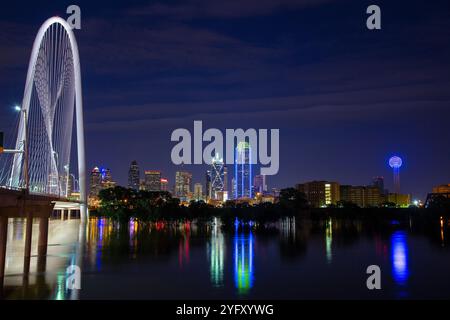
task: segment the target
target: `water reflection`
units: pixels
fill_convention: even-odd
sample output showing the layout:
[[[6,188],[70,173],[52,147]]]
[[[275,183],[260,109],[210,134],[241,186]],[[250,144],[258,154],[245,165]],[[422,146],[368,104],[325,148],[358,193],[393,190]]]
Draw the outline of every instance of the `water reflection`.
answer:
[[[249,293],[249,291],[253,286],[254,275],[253,274],[253,244],[253,234],[250,230],[247,234],[243,231],[235,233],[234,238],[234,273],[235,285],[238,290],[238,295],[244,295]]]
[[[220,221],[215,217],[212,228],[211,237],[209,242],[207,246],[207,250],[209,253],[210,275],[211,282],[214,287],[222,287],[223,285],[224,276],[225,244],[223,232],[221,228]]]
[[[323,277],[327,264],[333,263],[339,270],[352,270],[357,265],[377,264],[391,267],[391,274],[383,275],[393,280],[393,286],[383,288],[384,297],[404,297],[422,291],[415,277],[426,277],[427,281],[441,288],[447,279],[441,275],[450,267],[450,252],[447,244],[449,224],[447,218],[438,216],[427,225],[414,220],[412,230],[407,219],[393,225],[388,221],[377,225],[370,221],[359,221],[331,218],[312,220],[285,218],[273,223],[259,224],[237,222],[235,226],[225,227],[218,218],[208,225],[185,221],[140,222],[132,220],[120,223],[107,219],[92,218],[86,226],[76,221],[53,221],[50,225],[49,251],[45,272],[37,272],[37,258],[32,259],[31,274],[29,279],[23,282],[21,272],[23,265],[23,221],[17,219],[8,231],[8,258],[5,285],[8,298],[78,299],[83,298],[115,298],[130,297],[144,299],[151,298],[209,298],[212,292],[216,298],[230,299],[240,297],[259,299],[280,294],[287,298],[309,297],[317,292],[313,298],[352,298],[365,297],[366,291],[337,291],[336,284],[348,277],[352,282],[356,275],[352,272],[329,273],[327,277]],[[71,264],[80,266],[83,272],[82,279],[84,289],[80,291],[66,289],[66,268]],[[417,267],[412,278],[410,255],[413,251],[417,261],[439,261],[419,270]],[[320,292],[304,285],[308,281],[316,283],[320,288]],[[439,295],[449,297],[450,288]],[[99,281],[108,285],[99,286]],[[203,287],[191,284],[202,283]],[[429,250],[434,247],[440,250]]]
[[[402,231],[397,231],[392,234],[391,239],[391,250],[392,269],[394,281],[401,286],[406,286],[409,276],[408,253],[407,236],[406,232]]]
[[[179,241],[178,256],[179,262],[179,266],[181,269],[185,265],[189,264],[190,254],[190,249],[191,227],[191,223],[189,222],[185,222],[179,225],[179,231],[181,234]]]
[[[332,241],[333,227],[332,220],[333,219],[329,218],[326,223],[325,237],[326,251],[326,256],[327,262],[329,265],[332,261]]]

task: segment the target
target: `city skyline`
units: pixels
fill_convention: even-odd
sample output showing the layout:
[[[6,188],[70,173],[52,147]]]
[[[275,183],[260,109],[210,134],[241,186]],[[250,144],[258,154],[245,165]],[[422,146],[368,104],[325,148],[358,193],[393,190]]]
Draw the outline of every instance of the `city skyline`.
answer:
[[[193,120],[202,120],[205,128],[280,128],[280,172],[271,178],[268,184],[279,187],[290,186],[302,181],[327,180],[358,185],[368,184],[373,176],[390,177],[390,168],[386,165],[388,158],[397,153],[404,161],[402,169],[402,190],[422,199],[433,186],[446,183],[450,180],[450,152],[441,144],[448,139],[449,97],[447,68],[450,49],[446,33],[449,23],[444,11],[445,1],[439,1],[425,13],[421,10],[426,1],[412,1],[407,8],[397,3],[382,1],[384,29],[373,33],[365,29],[365,8],[356,1],[348,0],[345,6],[335,1],[317,2],[307,6],[293,1],[289,10],[277,5],[250,3],[243,9],[224,4],[224,15],[189,4],[191,17],[176,14],[177,5],[163,12],[148,10],[159,2],[147,4],[108,3],[108,10],[102,10],[101,5],[84,2],[79,3],[83,13],[82,29],[74,31],[79,44],[84,91],[87,169],[99,163],[111,169],[120,184],[125,185],[129,174],[122,168],[135,159],[172,175],[178,168],[170,162],[170,132],[176,128],[190,127]],[[0,103],[2,110],[0,125],[7,141],[9,131],[17,116],[11,107],[21,101],[27,62],[36,29],[51,13],[65,17],[65,6],[45,1],[36,9],[9,2],[1,13],[2,31],[0,70],[2,74]],[[206,168],[202,166],[184,166],[196,177],[202,177]],[[121,54],[107,48],[127,47],[129,52]],[[386,187],[394,190],[392,181],[386,178]],[[404,25],[410,26],[415,32],[404,29]],[[433,59],[428,56],[430,51],[434,52]],[[111,52],[106,59],[103,52]],[[141,49],[136,43],[145,43]]]

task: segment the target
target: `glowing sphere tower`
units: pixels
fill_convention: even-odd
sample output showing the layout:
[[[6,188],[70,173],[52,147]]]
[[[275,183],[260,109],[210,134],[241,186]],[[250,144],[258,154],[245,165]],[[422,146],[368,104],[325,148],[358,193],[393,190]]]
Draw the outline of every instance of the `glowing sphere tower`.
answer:
[[[395,193],[400,193],[400,168],[402,165],[402,160],[400,157],[396,156],[392,156],[389,160],[389,166],[393,169],[394,185]]]

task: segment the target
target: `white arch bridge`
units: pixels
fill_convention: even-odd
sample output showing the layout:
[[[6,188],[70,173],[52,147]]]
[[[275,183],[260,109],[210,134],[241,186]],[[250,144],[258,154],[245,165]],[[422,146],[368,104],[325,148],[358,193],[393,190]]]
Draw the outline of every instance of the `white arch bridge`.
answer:
[[[48,219],[54,209],[79,209],[83,221],[87,216],[85,157],[81,77],[79,55],[76,39],[70,25],[61,17],[52,17],[44,22],[38,32],[34,42],[29,63],[22,104],[16,108],[20,115],[16,127],[12,133],[11,149],[5,149],[0,155],[0,278],[2,277],[6,242],[5,236],[9,217],[27,217],[27,228],[31,228],[32,218],[40,218],[41,229],[45,235],[48,225]],[[40,245],[45,255],[46,249],[46,236],[39,236]],[[27,232],[25,258],[31,244],[31,232]],[[76,157],[71,152],[76,144]],[[74,124],[76,128],[76,136],[72,136]],[[72,162],[77,162],[77,166],[72,166]],[[76,190],[77,197],[72,197]]]
[[[31,194],[38,194],[52,197],[65,201],[71,197],[73,191],[79,191],[77,202],[86,216],[86,183],[82,93],[80,64],[77,44],[73,31],[67,22],[59,17],[53,17],[44,22],[39,30],[34,42],[28,68],[22,105],[17,108],[21,114],[17,129],[17,134],[14,149],[6,150],[2,156],[3,164],[0,170],[0,187],[16,190],[21,189],[27,190]],[[74,121],[76,123],[77,169],[71,166],[72,134]],[[75,185],[78,180],[78,189]]]

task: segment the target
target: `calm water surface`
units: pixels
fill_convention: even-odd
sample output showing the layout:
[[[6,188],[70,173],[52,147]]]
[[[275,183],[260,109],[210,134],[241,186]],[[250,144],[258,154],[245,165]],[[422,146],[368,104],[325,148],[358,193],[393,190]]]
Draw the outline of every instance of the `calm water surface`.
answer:
[[[79,220],[61,221],[52,219],[50,227],[48,255],[44,272],[37,272],[37,257],[32,257],[31,274],[27,280],[22,275],[25,220],[10,220],[8,239],[6,275],[3,291],[7,299],[37,298],[46,299],[353,299],[383,299],[450,298],[450,259],[448,221],[442,220],[425,226],[413,221],[400,224],[392,220],[377,227],[369,226],[362,222],[331,219],[320,221],[297,221],[291,217],[263,227],[224,229],[218,220],[212,225],[154,223],[142,223],[135,221],[122,224],[105,219],[91,218],[87,224],[81,224]],[[366,267],[374,264],[379,265],[382,273],[382,290],[370,291],[366,289]],[[77,264],[81,269],[81,290],[67,290],[66,285],[66,267]],[[39,233],[36,224],[34,232]]]

